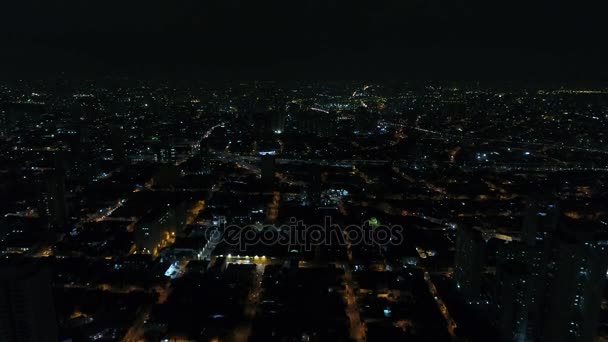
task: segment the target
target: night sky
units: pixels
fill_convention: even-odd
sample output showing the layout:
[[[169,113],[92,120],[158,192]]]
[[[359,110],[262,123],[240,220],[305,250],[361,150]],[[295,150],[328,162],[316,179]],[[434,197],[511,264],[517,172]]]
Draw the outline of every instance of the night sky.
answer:
[[[130,75],[140,77],[295,79],[302,78],[335,79],[488,79],[601,81],[608,79],[608,22],[605,18],[608,5],[595,2],[461,0],[176,0],[150,1],[132,0],[11,0],[0,4],[0,24],[2,51],[0,71],[3,77],[41,77],[63,72],[72,76]]]

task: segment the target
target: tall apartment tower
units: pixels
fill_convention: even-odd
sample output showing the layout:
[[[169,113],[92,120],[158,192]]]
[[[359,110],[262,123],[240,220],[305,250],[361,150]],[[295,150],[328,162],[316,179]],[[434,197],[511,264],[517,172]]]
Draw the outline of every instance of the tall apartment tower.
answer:
[[[455,263],[455,278],[458,290],[464,295],[467,300],[477,299],[480,294],[484,263],[485,253],[485,242],[481,236],[481,232],[465,226],[458,229],[457,233]]]
[[[560,342],[592,342],[596,340],[602,295],[608,267],[608,237],[599,237],[586,234],[563,234],[556,238],[554,263],[552,263],[549,282],[551,286],[547,296],[543,337],[545,341]]]
[[[262,182],[266,185],[273,185],[275,180],[276,162],[276,155],[268,153],[261,154],[261,170]]]
[[[501,331],[502,340],[523,342],[539,340],[543,334],[544,309],[546,300],[546,294],[549,288],[548,278],[549,274],[548,265],[552,259],[553,236],[557,228],[558,212],[555,205],[532,200],[524,210],[521,240],[503,244],[498,250],[496,270],[496,304],[497,318]]]
[[[55,158],[55,168],[47,174],[46,185],[46,210],[50,226],[59,229],[64,228],[67,223],[67,211],[66,196],[65,175],[65,171],[62,151],[57,151]]]

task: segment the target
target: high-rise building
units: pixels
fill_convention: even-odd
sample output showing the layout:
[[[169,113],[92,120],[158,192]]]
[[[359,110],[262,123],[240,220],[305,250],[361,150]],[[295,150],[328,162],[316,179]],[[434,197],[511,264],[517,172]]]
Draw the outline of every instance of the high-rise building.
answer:
[[[0,138],[4,138],[8,137],[9,131],[9,122],[8,113],[2,108],[0,108]]]
[[[496,305],[497,317],[504,341],[535,341],[542,337],[543,315],[543,308],[548,287],[547,277],[548,273],[547,265],[551,259],[551,237],[557,228],[558,213],[555,205],[533,201],[527,205],[524,214],[520,241],[505,242],[498,250],[496,270]]]
[[[309,177],[308,194],[308,198],[310,202],[313,206],[317,207],[321,205],[322,187],[322,171],[321,166],[317,163],[313,163],[308,166]]]
[[[559,211],[557,205],[553,203],[543,203],[543,201],[535,200],[527,204],[524,214],[522,232],[522,241],[527,245],[532,246],[544,240],[544,237],[548,234],[557,230],[559,217]]]
[[[127,162],[126,141],[123,127],[118,125],[113,125],[111,129],[111,144],[113,160],[116,162],[123,164]]]
[[[71,109],[72,119],[72,124],[75,133],[70,140],[70,144],[72,166],[71,175],[84,180],[88,181],[99,175],[99,154],[96,149],[95,143],[92,138],[90,127],[94,127],[94,119],[97,115],[97,110],[98,106],[97,101],[94,97],[86,95],[80,95],[75,97],[75,101],[72,105]]]
[[[313,108],[301,111],[296,114],[296,128],[299,133],[304,134],[309,134],[324,137],[332,136],[336,134],[336,123],[335,116],[324,110]]]
[[[271,114],[271,127],[274,133],[279,134],[280,134],[285,131],[285,129],[286,115],[284,111],[273,111]]]
[[[528,334],[529,309],[530,287],[526,284],[529,277],[529,272],[525,264],[518,262],[509,262],[500,265],[500,270],[497,270],[497,283],[496,300],[497,318],[501,339],[505,341],[529,341],[526,337]]]
[[[355,119],[355,129],[354,133],[359,134],[368,134],[377,130],[377,119],[372,111],[367,108],[361,105],[354,113]]]
[[[64,228],[67,223],[67,209],[66,198],[65,175],[65,170],[63,167],[63,152],[57,151],[55,158],[55,167],[47,176],[46,207],[46,211],[50,226],[59,229]]]
[[[58,341],[57,320],[54,309],[51,285],[51,276],[49,271],[39,265],[22,262],[5,265],[0,265],[0,341],[7,342],[37,342]]]
[[[457,232],[455,263],[455,278],[458,290],[464,295],[467,300],[477,299],[480,294],[485,255],[485,242],[482,237],[480,232],[474,229],[467,227],[460,227]]]
[[[33,101],[20,101],[7,104],[7,111],[6,116],[9,133],[17,128],[38,123],[43,114],[47,112],[46,104],[41,102]]]
[[[546,264],[548,260],[548,246],[543,243],[533,245],[517,242],[511,242],[501,246],[498,253],[496,269],[496,309],[501,335],[505,341],[535,341],[541,336],[542,316],[543,305],[547,288],[547,273]]]
[[[591,236],[591,234],[571,234],[565,233],[558,236],[555,243],[555,257],[550,266],[550,276],[547,281],[551,284],[550,290],[547,294],[544,316],[543,340],[555,342],[565,341],[586,342],[591,342],[596,340],[602,295],[608,266],[608,237]]]
[[[276,156],[272,153],[262,153],[261,156],[261,168],[262,182],[266,185],[271,185],[275,182],[276,160]]]
[[[98,162],[98,156],[91,140],[89,127],[85,121],[78,121],[73,134],[69,142],[70,153],[69,157],[71,166],[70,172],[70,176],[86,180],[89,180],[94,177],[97,176],[99,167]]]
[[[608,237],[596,234],[596,229],[577,222],[562,222],[558,225],[557,208],[553,205],[530,205],[525,214],[521,240],[506,243],[499,249],[496,271],[496,298],[498,323],[505,341],[558,341],[593,342],[596,338],[602,295],[608,264]]]

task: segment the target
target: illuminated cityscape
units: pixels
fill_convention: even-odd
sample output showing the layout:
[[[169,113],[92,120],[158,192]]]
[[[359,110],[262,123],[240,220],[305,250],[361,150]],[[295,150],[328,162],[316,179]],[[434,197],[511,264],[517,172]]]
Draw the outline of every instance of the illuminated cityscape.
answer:
[[[2,85],[3,131],[1,157],[2,211],[2,254],[7,270],[17,261],[53,277],[36,283],[54,289],[40,300],[53,300],[57,324],[51,327],[59,340],[325,341],[454,340],[486,341],[497,339],[524,341],[591,341],[603,335],[608,219],[605,205],[608,163],[605,135],[608,118],[608,88],[528,88],[515,91],[464,84],[391,85],[353,82],[325,83],[233,82],[182,87],[141,81],[112,87],[99,82],[81,82],[67,95],[58,94],[52,84],[22,82]],[[388,240],[358,239],[352,226],[360,225],[362,234],[389,234]],[[300,239],[291,237],[296,220],[302,228]],[[20,337],[18,325],[1,330]],[[322,227],[323,240],[311,233],[313,227]],[[22,277],[3,270],[2,278]]]
[[[605,45],[607,3],[456,0],[104,0],[19,0],[0,3],[0,318],[0,342],[608,342],[608,49]]]

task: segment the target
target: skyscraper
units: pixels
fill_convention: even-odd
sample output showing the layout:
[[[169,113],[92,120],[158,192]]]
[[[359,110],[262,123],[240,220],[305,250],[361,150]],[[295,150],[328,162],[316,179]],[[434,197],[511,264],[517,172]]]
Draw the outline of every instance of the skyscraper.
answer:
[[[602,295],[608,264],[608,236],[595,233],[597,229],[584,223],[563,218],[557,223],[559,216],[554,205],[530,205],[525,215],[521,241],[508,243],[500,247],[496,269],[497,287],[496,296],[498,320],[504,341],[558,341],[593,342],[596,338]]]
[[[266,185],[271,185],[274,183],[276,167],[276,158],[274,154],[270,153],[262,153],[261,156],[262,165],[261,166],[262,182]]]
[[[542,318],[542,310],[544,303],[548,284],[547,279],[548,246],[544,243],[529,245],[519,242],[510,242],[500,247],[497,260],[496,271],[496,306],[501,335],[505,341],[535,341],[541,336]]]
[[[299,133],[304,134],[309,134],[324,137],[334,136],[336,132],[336,127],[335,116],[324,110],[315,108],[311,108],[309,109],[303,110],[296,113],[296,127]]]
[[[518,262],[509,262],[500,265],[497,275],[496,307],[498,314],[497,320],[500,331],[501,340],[506,341],[528,341],[529,301],[530,295],[529,291],[530,287],[527,284],[529,276],[529,272],[525,264]]]
[[[66,199],[65,176],[65,172],[63,166],[63,153],[57,150],[55,158],[55,167],[47,176],[46,207],[46,211],[49,221],[50,226],[54,228],[64,228],[67,222],[67,208]]]
[[[469,300],[476,299],[480,294],[483,271],[483,267],[485,255],[484,241],[480,232],[469,227],[460,227],[457,232],[455,263],[455,278],[458,290]]]
[[[552,232],[556,231],[558,227],[559,213],[557,204],[544,202],[541,200],[537,199],[528,203],[524,212],[523,224],[521,238],[522,241],[529,246],[535,245],[544,239],[543,237]]]
[[[308,194],[308,198],[311,204],[315,207],[321,206],[322,184],[322,171],[321,166],[317,163],[313,163],[308,166],[309,177]]]
[[[597,332],[602,296],[608,264],[608,237],[591,236],[591,234],[576,234],[562,234],[558,236],[555,245],[555,259],[551,269],[549,281],[551,285],[547,298],[546,310],[544,315],[545,321],[543,333],[544,340],[555,342],[565,341],[588,342],[595,341]]]
[[[58,340],[57,324],[52,297],[51,282],[51,276],[49,271],[40,265],[23,262],[0,265],[0,341],[7,342],[45,342]]]
[[[557,228],[558,212],[555,205],[532,200],[525,209],[520,241],[505,242],[498,250],[496,270],[496,300],[497,318],[503,340],[508,341],[535,341],[542,337],[543,319],[543,309],[549,284],[547,280],[548,272],[547,266],[551,259],[552,236]]]
[[[122,164],[126,163],[127,159],[126,146],[125,136],[123,127],[118,125],[113,125],[111,129],[111,144],[113,159],[114,161]]]
[[[285,127],[286,115],[284,111],[273,111],[271,114],[271,125],[273,132],[279,134],[285,131]]]
[[[0,108],[0,138],[5,138],[8,136],[9,130],[9,120],[7,112],[4,109]]]

